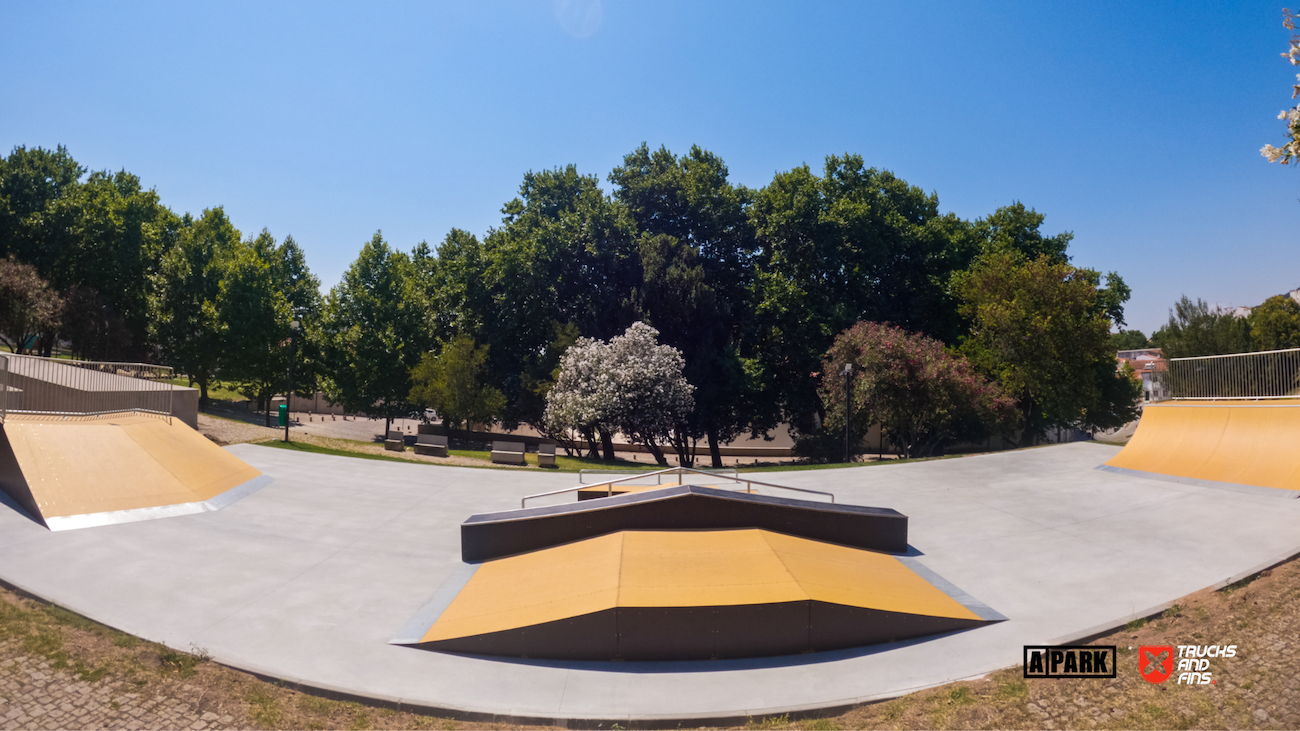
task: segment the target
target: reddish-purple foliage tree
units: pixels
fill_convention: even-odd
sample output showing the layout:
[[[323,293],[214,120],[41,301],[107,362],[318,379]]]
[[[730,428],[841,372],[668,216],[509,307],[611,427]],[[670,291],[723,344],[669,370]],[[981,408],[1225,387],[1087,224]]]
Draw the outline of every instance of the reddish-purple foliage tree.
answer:
[[[843,434],[845,422],[845,363],[853,363],[851,421],[854,434],[864,435],[871,425],[877,424],[905,458],[927,456],[948,441],[979,441],[991,434],[1010,431],[1018,417],[1014,402],[999,385],[977,374],[965,358],[948,353],[937,340],[884,323],[860,322],[841,333],[823,358],[820,392],[827,409],[826,431]]]

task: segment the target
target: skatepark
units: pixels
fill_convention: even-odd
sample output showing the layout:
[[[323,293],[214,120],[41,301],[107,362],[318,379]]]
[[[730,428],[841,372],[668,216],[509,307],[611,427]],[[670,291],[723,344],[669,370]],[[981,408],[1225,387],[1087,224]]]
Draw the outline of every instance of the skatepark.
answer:
[[[157,519],[144,512],[162,505],[80,502],[85,515],[128,512],[129,520],[99,520],[61,531],[46,523],[75,513],[46,511],[47,495],[83,495],[87,484],[109,486],[131,469],[137,489],[152,468],[114,465],[94,474],[77,465],[102,459],[103,444],[136,445],[135,461],[167,462],[161,444],[186,444],[158,414],[105,415],[83,422],[47,415],[10,413],[2,428],[10,454],[0,512],[0,581],[109,625],[181,650],[202,649],[219,662],[317,691],[473,718],[586,725],[638,722],[734,722],[757,716],[837,709],[1018,665],[1024,644],[1068,644],[1156,612],[1186,594],[1239,579],[1300,552],[1297,456],[1281,446],[1300,431],[1291,401],[1278,400],[1152,405],[1129,448],[1080,443],[921,463],[755,474],[750,490],[762,499],[790,498],[777,485],[832,494],[835,506],[863,506],[907,517],[906,542],[901,551],[875,553],[928,585],[933,608],[950,601],[989,621],[955,631],[817,652],[713,659],[611,661],[442,652],[403,643],[427,633],[490,561],[465,561],[461,531],[473,516],[516,513],[527,496],[575,487],[575,476],[367,461],[241,445],[214,449],[201,476],[158,469],[188,488],[154,492],[186,506],[230,495],[226,502]],[[658,587],[658,596],[685,594],[686,574],[652,560],[641,586]],[[685,544],[651,547],[699,555],[754,552],[748,546]],[[755,588],[760,601],[777,601],[763,592],[792,589],[756,573],[725,580]],[[565,492],[528,503],[529,509],[563,512],[578,497]],[[787,560],[792,538],[764,539],[778,560]],[[14,471],[20,472],[32,501],[14,498]],[[840,600],[801,579],[811,601]],[[485,599],[489,605],[519,600],[507,591]],[[718,488],[716,475],[682,480]],[[623,567],[642,560],[622,549]],[[818,544],[844,551],[842,539]]]

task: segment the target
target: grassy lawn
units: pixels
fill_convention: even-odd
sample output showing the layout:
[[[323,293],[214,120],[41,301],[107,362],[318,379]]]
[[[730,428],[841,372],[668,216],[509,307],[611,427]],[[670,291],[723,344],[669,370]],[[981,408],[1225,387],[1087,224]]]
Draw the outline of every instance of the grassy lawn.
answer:
[[[211,401],[230,401],[230,402],[247,400],[246,396],[234,390],[232,384],[217,381],[209,382],[208,396]],[[177,386],[198,388],[197,384],[191,385],[188,378],[182,377],[165,380]]]

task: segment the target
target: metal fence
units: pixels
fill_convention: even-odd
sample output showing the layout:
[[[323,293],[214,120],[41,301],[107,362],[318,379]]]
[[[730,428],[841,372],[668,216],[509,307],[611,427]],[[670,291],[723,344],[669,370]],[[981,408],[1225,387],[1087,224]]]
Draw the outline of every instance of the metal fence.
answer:
[[[1177,358],[1167,360],[1167,371],[1156,373],[1157,378],[1172,399],[1195,400],[1236,399],[1275,399],[1300,397],[1300,348],[1294,349],[1223,355]]]
[[[9,414],[31,414],[77,416],[94,416],[127,412],[135,412],[165,416],[170,420],[173,408],[173,373],[170,367],[145,364],[65,360],[13,354],[0,354],[0,422]]]

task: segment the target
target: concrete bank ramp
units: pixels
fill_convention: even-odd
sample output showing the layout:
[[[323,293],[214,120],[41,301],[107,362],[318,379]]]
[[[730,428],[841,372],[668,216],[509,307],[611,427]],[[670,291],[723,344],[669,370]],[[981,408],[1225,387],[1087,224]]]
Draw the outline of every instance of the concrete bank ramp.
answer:
[[[1190,402],[1153,404],[1146,407],[1136,433],[1125,448],[1102,467],[1112,471],[1124,471],[1170,479],[1174,481],[1277,495],[1283,497],[1300,497],[1300,414],[1300,400],[1283,400]]]
[[[177,419],[127,414],[96,418],[23,417],[11,415],[0,427],[0,487],[34,519],[55,530],[103,525],[216,510],[270,482],[262,474]]]

